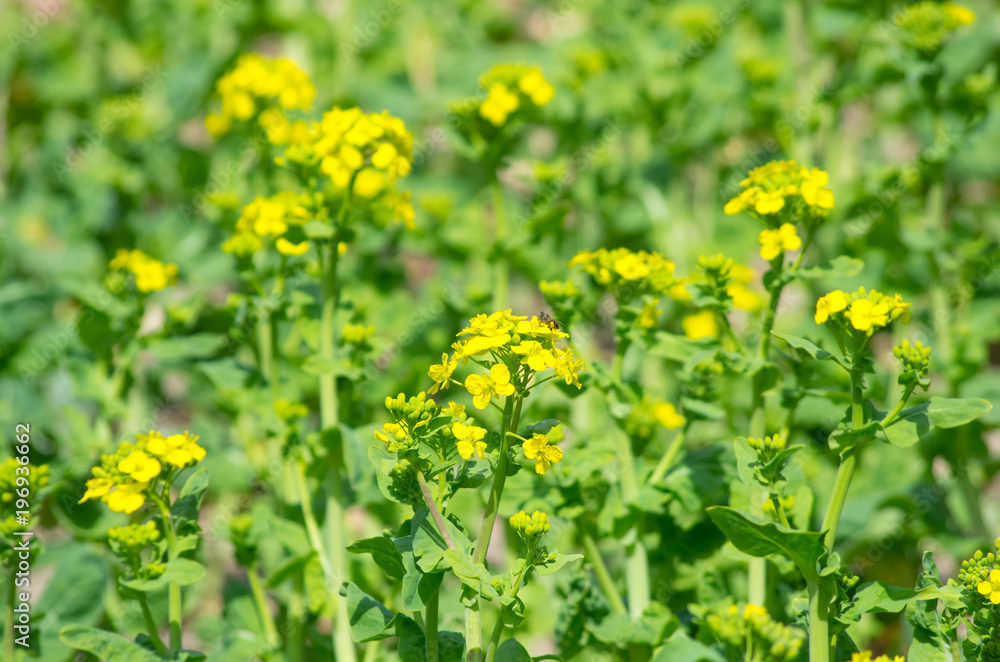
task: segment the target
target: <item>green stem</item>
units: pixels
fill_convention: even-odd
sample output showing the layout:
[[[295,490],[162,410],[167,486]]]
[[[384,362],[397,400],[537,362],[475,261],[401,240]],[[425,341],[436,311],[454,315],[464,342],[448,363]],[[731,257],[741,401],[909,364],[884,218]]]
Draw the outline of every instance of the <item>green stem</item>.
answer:
[[[328,558],[313,510],[311,498],[306,480],[304,463],[300,460],[294,463],[294,479],[298,492],[308,539],[312,548],[316,553],[325,575],[330,576],[331,572]]]
[[[674,438],[664,455],[661,458],[648,480],[648,484],[654,485],[660,482],[673,465],[675,459],[681,448],[682,448],[687,429],[685,425]]]
[[[330,570],[334,584],[330,592],[335,614],[334,648],[338,662],[356,662],[356,649],[350,631],[350,624],[346,601],[340,595],[339,584],[347,580],[347,561],[345,557],[346,537],[344,528],[343,487],[343,456],[338,437],[335,445],[327,444],[329,454],[327,476],[326,520],[328,529]],[[339,294],[337,268],[339,255],[336,241],[322,248],[327,254],[323,261],[322,308],[320,324],[320,356],[328,366],[334,363],[336,334],[335,319]],[[323,437],[335,437],[332,433],[339,425],[336,371],[327,371],[319,376],[321,428]],[[341,218],[348,206],[345,201],[340,214]]]
[[[801,0],[791,0],[784,3],[784,11],[785,31],[788,41],[788,46],[794,68],[796,93],[796,105],[801,108],[805,102],[805,93],[809,88],[810,56],[807,29]],[[798,137],[792,137],[795,157],[799,162],[808,166],[812,164],[812,145],[807,126]]]
[[[785,513],[779,497],[776,493],[771,493],[769,497],[775,509],[777,515],[781,524],[787,528],[791,528],[789,522]]]
[[[809,662],[830,662],[830,642],[828,618],[828,598],[823,590],[818,584],[810,582],[808,586],[809,600]]]
[[[514,396],[507,396],[504,405],[500,438],[501,442],[497,465],[480,532],[473,550],[473,564],[483,563],[488,549],[500,504],[500,500],[507,476],[509,461],[508,431],[512,429],[516,430],[518,425],[522,401]],[[482,658],[481,612],[478,601],[465,609],[465,629],[467,658],[468,662],[480,662]]]
[[[159,635],[158,629],[149,608],[145,593],[139,592],[137,597],[147,630],[156,650],[163,656],[167,656],[168,652]],[[14,659],[12,657],[7,659]]]
[[[628,542],[626,548],[626,579],[629,613],[632,618],[639,619],[651,601],[648,562],[648,557],[642,538],[641,512],[635,513],[636,520],[625,537]],[[621,488],[623,501],[630,510],[635,507],[639,496],[639,490],[636,461],[633,453],[631,438],[620,428],[617,433],[619,459],[621,464]],[[630,344],[623,338],[619,343],[612,365],[612,378],[616,384],[621,384],[624,358]]]
[[[492,632],[490,642],[487,649],[486,662],[494,662],[500,640],[502,636],[504,622],[501,614],[497,619],[495,626]],[[526,565],[512,586],[509,595],[511,599],[516,598],[518,592],[525,576],[528,570],[531,566]],[[534,547],[529,547],[528,553],[530,557],[534,552]]]
[[[294,589],[290,595],[288,603],[288,613],[291,631],[289,635],[288,648],[288,656],[291,662],[302,662],[305,643],[305,620],[306,608],[303,597],[305,592],[304,577],[304,572],[300,571],[295,578]]]
[[[426,618],[424,630],[425,634],[426,654],[426,662],[438,662],[439,657],[438,640],[438,621],[439,599],[439,591],[436,591],[428,603],[425,612]]]
[[[255,561],[247,569],[248,580],[254,600],[258,609],[268,644],[273,647],[277,645],[279,640],[273,616],[267,602],[266,596],[264,590],[257,572],[257,565]]]
[[[589,533],[583,533],[583,543],[587,559],[591,564],[596,578],[611,608],[614,613],[623,615],[627,613],[625,605],[609,573],[594,539]]]
[[[446,526],[443,518],[439,510],[424,476],[417,463],[411,461],[416,471],[417,479],[425,502],[442,537],[449,549],[455,549],[454,543]]]
[[[171,581],[168,585],[168,611],[170,635],[170,642],[169,651],[171,656],[175,655],[181,650],[182,626],[182,615],[181,588],[179,584]],[[150,497],[159,507],[168,544],[168,561],[174,561],[178,556],[176,545],[176,537],[171,514],[166,502],[168,486],[164,485],[164,496],[160,496],[150,492]]]
[[[494,215],[494,237],[495,245],[499,251],[494,268],[494,286],[493,307],[494,311],[504,310],[509,304],[508,300],[509,284],[509,262],[503,245],[508,235],[507,219],[504,208],[503,195],[495,169],[490,182]]]

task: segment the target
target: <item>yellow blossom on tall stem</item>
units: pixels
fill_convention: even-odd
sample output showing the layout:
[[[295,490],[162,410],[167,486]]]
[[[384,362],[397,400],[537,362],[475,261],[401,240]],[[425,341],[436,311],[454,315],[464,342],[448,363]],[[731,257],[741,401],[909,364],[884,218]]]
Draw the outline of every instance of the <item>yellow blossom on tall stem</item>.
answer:
[[[802,239],[797,235],[795,225],[788,223],[784,223],[777,230],[765,229],[758,235],[761,246],[760,254],[763,259],[770,261],[775,259],[784,252],[798,250],[802,245]]]
[[[551,464],[560,462],[563,458],[563,453],[562,449],[554,445],[550,445],[550,439],[545,435],[536,433],[531,438],[524,442],[522,446],[525,457],[536,460],[535,470],[537,474],[544,475],[550,469]]]
[[[465,382],[466,389],[473,395],[473,404],[479,409],[484,409],[489,405],[493,396],[508,396],[514,394],[515,390],[514,385],[510,383],[511,376],[508,368],[502,364],[493,364],[488,374],[478,375],[470,375]]]

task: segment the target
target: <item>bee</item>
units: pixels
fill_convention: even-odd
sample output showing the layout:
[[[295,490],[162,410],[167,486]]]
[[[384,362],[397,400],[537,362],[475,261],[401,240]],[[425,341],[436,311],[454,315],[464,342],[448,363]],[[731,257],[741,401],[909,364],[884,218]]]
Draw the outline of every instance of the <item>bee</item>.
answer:
[[[544,312],[539,312],[538,317],[539,321],[543,324],[556,331],[560,330],[560,324]]]

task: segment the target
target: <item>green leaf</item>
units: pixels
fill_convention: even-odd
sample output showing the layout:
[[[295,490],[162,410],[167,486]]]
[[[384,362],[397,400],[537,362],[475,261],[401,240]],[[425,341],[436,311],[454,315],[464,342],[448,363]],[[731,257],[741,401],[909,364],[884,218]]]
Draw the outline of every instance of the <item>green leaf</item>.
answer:
[[[412,550],[410,536],[393,539],[399,549],[405,570],[401,592],[404,606],[411,611],[422,611],[438,591],[444,576],[444,572],[430,573],[425,573],[419,568]]]
[[[61,641],[73,649],[88,652],[105,662],[162,662],[161,658],[153,652],[117,634],[95,628],[78,625],[65,626],[59,633]]]
[[[185,483],[171,509],[171,514],[178,519],[183,519],[196,523],[202,502],[209,484],[209,473],[207,467],[201,467],[191,474]]]
[[[396,615],[359,588],[352,582],[347,582],[347,605],[350,623],[351,635],[355,642],[360,643],[384,639],[394,635],[394,622]]]
[[[725,657],[713,648],[691,638],[682,630],[678,630],[669,638],[665,641],[663,646],[651,662],[726,662]]]
[[[560,425],[560,421],[557,419],[547,419],[528,425],[525,429],[525,433],[520,436],[528,438],[534,433],[536,433],[544,435],[549,433],[556,426]]]
[[[511,638],[503,642],[498,646],[495,658],[496,662],[531,662],[532,658],[524,647],[515,639]]]
[[[592,626],[590,630],[594,637],[605,643],[621,646],[629,644],[643,644],[656,647],[679,628],[679,622],[667,607],[654,601],[643,612],[642,616],[637,620],[626,614],[613,614],[604,618],[599,624]]]
[[[187,586],[195,583],[205,577],[206,573],[205,567],[196,561],[185,558],[177,558],[166,563],[166,568],[160,576],[154,579],[144,580],[137,579],[119,581],[122,586],[141,592],[152,592],[164,589],[170,583],[175,583],[181,586]]]
[[[198,358],[205,358],[213,356],[223,347],[224,339],[222,335],[214,333],[200,333],[192,335],[151,340],[148,350],[161,360],[166,362]]]
[[[492,577],[483,563],[473,564],[470,556],[465,552],[455,549],[446,549],[443,553],[443,557],[455,575],[461,580],[463,584],[471,589],[487,600],[499,600],[500,596],[491,583]]]
[[[553,549],[544,565],[534,565],[535,571],[539,576],[544,576],[552,574],[557,571],[570,562],[582,559],[584,555],[578,554],[561,554]]]
[[[773,336],[784,341],[794,348],[804,351],[816,360],[830,360],[835,362],[844,367],[849,369],[849,365],[844,357],[834,354],[826,350],[821,348],[809,340],[789,334],[783,334],[772,331]]]
[[[822,542],[823,532],[794,531],[772,522],[762,523],[752,520],[742,513],[732,508],[721,506],[714,506],[707,509],[709,516],[738,550],[755,557],[764,557],[774,554],[784,554],[794,562],[807,581],[818,581],[817,564],[826,552]]]
[[[817,266],[798,269],[795,273],[796,276],[803,279],[824,279],[849,278],[854,276],[861,272],[864,267],[864,263],[860,260],[846,256],[840,255],[829,262]]]
[[[443,553],[449,548],[438,529],[426,506],[417,509],[411,521],[412,541],[412,549],[418,565],[422,571],[428,573],[442,571],[450,567]],[[459,530],[451,520],[445,519],[444,523],[456,548],[471,554],[472,545],[464,533]]]
[[[406,572],[401,554],[391,538],[384,536],[379,536],[355,541],[346,547],[347,551],[354,554],[370,554],[377,565],[393,580],[401,580]]]
[[[877,433],[877,437],[895,446],[904,448],[914,445],[929,434],[935,428],[949,429],[969,423],[992,409],[992,405],[986,400],[978,398],[952,399],[934,396],[927,402],[902,411],[896,419]]]
[[[328,223],[314,220],[307,223],[302,227],[307,237],[314,239],[328,239],[334,237],[334,228]]]
[[[312,558],[317,556],[316,551],[310,551],[303,554],[291,557],[282,563],[272,574],[267,580],[266,585],[269,588],[274,588],[290,578],[294,577],[303,572],[306,566]]]

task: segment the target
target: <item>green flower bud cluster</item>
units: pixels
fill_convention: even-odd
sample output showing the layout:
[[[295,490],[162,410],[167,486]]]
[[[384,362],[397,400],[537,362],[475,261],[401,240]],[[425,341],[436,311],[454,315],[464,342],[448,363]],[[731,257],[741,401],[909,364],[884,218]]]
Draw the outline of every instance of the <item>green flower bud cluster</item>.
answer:
[[[32,466],[27,476],[28,485],[17,485],[17,469],[23,466],[14,458],[9,458],[0,465],[0,504],[9,507],[17,498],[17,489],[28,488],[32,496],[31,503],[40,502],[37,498],[37,492],[48,485],[50,480],[49,471],[49,465]]]
[[[759,651],[760,656],[753,659],[763,662],[783,662],[796,659],[805,641],[805,633],[801,630],[772,620],[765,609],[748,603],[741,612],[735,605],[730,607],[725,614],[709,614],[706,619],[708,627],[730,655],[730,659],[742,659],[747,650]]]
[[[963,560],[958,576],[959,581],[974,595],[979,596],[978,588],[980,584],[989,580],[991,571],[1000,568],[1000,537],[995,542],[998,554],[991,553],[984,554],[981,550],[977,550],[971,559]]]
[[[230,522],[230,537],[235,549],[235,556],[238,563],[244,567],[248,567],[253,564],[257,557],[257,546],[256,542],[251,535],[251,530],[253,523],[253,519],[248,515],[242,514],[233,518]]]
[[[510,523],[528,547],[533,547],[537,542],[550,528],[550,524],[547,515],[537,510],[529,517],[523,510],[510,518]]]
[[[362,324],[356,324],[348,323],[342,328],[341,337],[343,341],[346,345],[351,345],[359,349],[365,349],[371,347],[369,342],[375,331],[374,326],[366,326]]]
[[[580,296],[580,292],[576,285],[573,281],[568,280],[564,281],[541,281],[539,284],[540,289],[547,302],[551,305],[556,306],[560,304],[565,304],[574,301]]]
[[[400,393],[396,398],[386,396],[385,405],[391,415],[399,421],[405,420],[415,424],[420,422],[428,421],[440,412],[440,406],[432,400],[427,400],[425,391],[420,393],[407,399],[404,393]]]
[[[928,377],[930,365],[931,348],[923,345],[921,341],[917,341],[913,346],[907,340],[903,340],[901,344],[893,348],[893,355],[900,360],[904,371],[898,378],[898,382],[903,385],[915,384],[921,386],[925,391],[930,385]]]
[[[159,577],[166,571],[166,564],[158,561],[153,561],[146,565],[141,574],[143,579],[154,579]]]
[[[700,295],[709,300],[702,303],[709,304],[713,299],[716,307],[727,311],[731,304],[732,297],[729,292],[729,286],[732,279],[731,271],[735,262],[721,254],[711,256],[699,256],[698,271],[702,279],[693,283]]]
[[[1000,632],[998,628],[994,626],[989,628],[987,632],[982,635],[978,659],[984,662],[997,662],[1000,658]]]
[[[766,463],[773,459],[778,453],[786,447],[787,441],[780,433],[766,437],[762,440],[751,438],[747,439],[748,444],[756,451],[762,462]]]
[[[412,505],[423,505],[423,499],[415,468],[409,462],[398,462],[388,473],[390,480],[388,491],[392,496],[401,502]]]
[[[154,521],[150,521],[143,525],[135,524],[113,528],[108,531],[108,540],[116,554],[126,556],[135,554],[160,539],[161,534]]]
[[[280,399],[274,402],[273,407],[276,414],[287,423],[291,423],[298,419],[308,416],[309,412],[308,407],[302,403],[292,402],[287,399]]]

